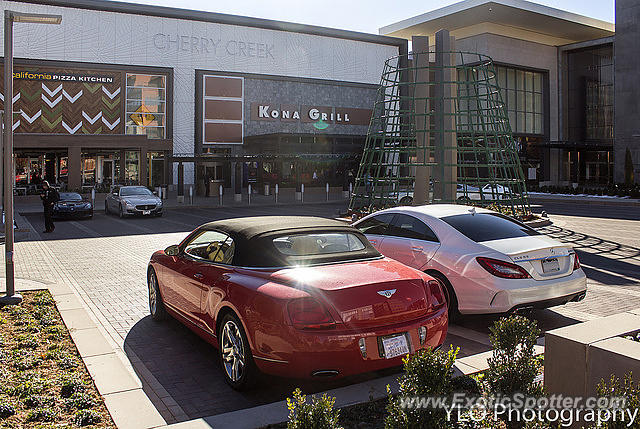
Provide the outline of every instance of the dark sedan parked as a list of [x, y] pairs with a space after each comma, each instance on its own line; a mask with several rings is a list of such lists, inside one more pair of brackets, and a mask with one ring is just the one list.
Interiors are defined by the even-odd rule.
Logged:
[[54, 204], [53, 213], [53, 218], [93, 218], [93, 207], [92, 203], [88, 201], [84, 201], [80, 194], [71, 192], [61, 192], [59, 201]]

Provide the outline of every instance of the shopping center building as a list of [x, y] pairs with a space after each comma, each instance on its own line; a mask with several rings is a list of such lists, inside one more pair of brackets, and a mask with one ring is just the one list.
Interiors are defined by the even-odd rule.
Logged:
[[0, 8], [23, 12], [62, 15], [61, 25], [14, 23], [14, 91], [13, 95], [16, 186], [30, 189], [42, 180], [66, 184], [71, 190], [96, 186], [105, 190], [111, 183], [133, 183], [154, 186], [165, 184], [194, 184], [196, 193], [208, 196], [220, 186], [265, 182], [293, 185], [300, 183], [341, 185], [346, 171], [357, 170], [384, 61], [389, 57], [408, 52], [405, 39], [229, 15], [99, 0], [28, 0], [2, 2]]
[[636, 182], [640, 182], [640, 124], [638, 117], [640, 58], [637, 47], [639, 32], [640, 5], [634, 0], [616, 0], [617, 33], [614, 24], [521, 0], [467, 0], [380, 28], [380, 34], [408, 39], [414, 36], [429, 36], [432, 44], [435, 32], [446, 28], [456, 39], [455, 50], [481, 53], [490, 56], [496, 65], [496, 74], [525, 173], [529, 180], [541, 184], [563, 184], [602, 185], [624, 181], [625, 155], [628, 148], [632, 155], [636, 174]]

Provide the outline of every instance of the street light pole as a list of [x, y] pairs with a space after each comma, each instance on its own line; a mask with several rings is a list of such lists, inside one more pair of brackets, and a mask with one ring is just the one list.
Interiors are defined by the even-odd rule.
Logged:
[[4, 140], [4, 178], [5, 240], [5, 267], [6, 295], [0, 298], [0, 305], [20, 304], [23, 297], [15, 292], [14, 269], [14, 229], [13, 194], [14, 171], [13, 164], [13, 22], [60, 24], [62, 18], [58, 15], [30, 14], [5, 10], [4, 23]]

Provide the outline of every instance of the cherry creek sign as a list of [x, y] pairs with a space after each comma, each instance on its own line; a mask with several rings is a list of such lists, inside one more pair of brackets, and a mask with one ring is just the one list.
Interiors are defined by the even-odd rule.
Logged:
[[228, 56], [253, 57], [257, 58], [274, 59], [274, 44], [265, 43], [249, 40], [234, 40], [236, 39], [223, 40], [219, 38], [199, 37], [189, 35], [157, 33], [152, 36], [153, 45], [157, 51], [166, 52], [186, 52], [199, 55]]
[[281, 105], [276, 105], [265, 103], [251, 103], [251, 121], [270, 121], [293, 122], [314, 123], [320, 121], [330, 124], [357, 125], [369, 125], [372, 109], [351, 108], [303, 105], [303, 106], [283, 104]]

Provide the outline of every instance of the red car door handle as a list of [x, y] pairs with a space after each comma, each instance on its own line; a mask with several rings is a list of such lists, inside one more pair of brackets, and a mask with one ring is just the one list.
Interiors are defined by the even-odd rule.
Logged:
[[195, 273], [193, 277], [197, 279], [200, 280], [204, 278], [204, 275], [200, 273]]
[[373, 239], [369, 239], [370, 243], [374, 245], [377, 244], [377, 240]]
[[423, 247], [419, 246], [412, 246], [412, 250], [416, 252], [422, 252], [424, 250]]

